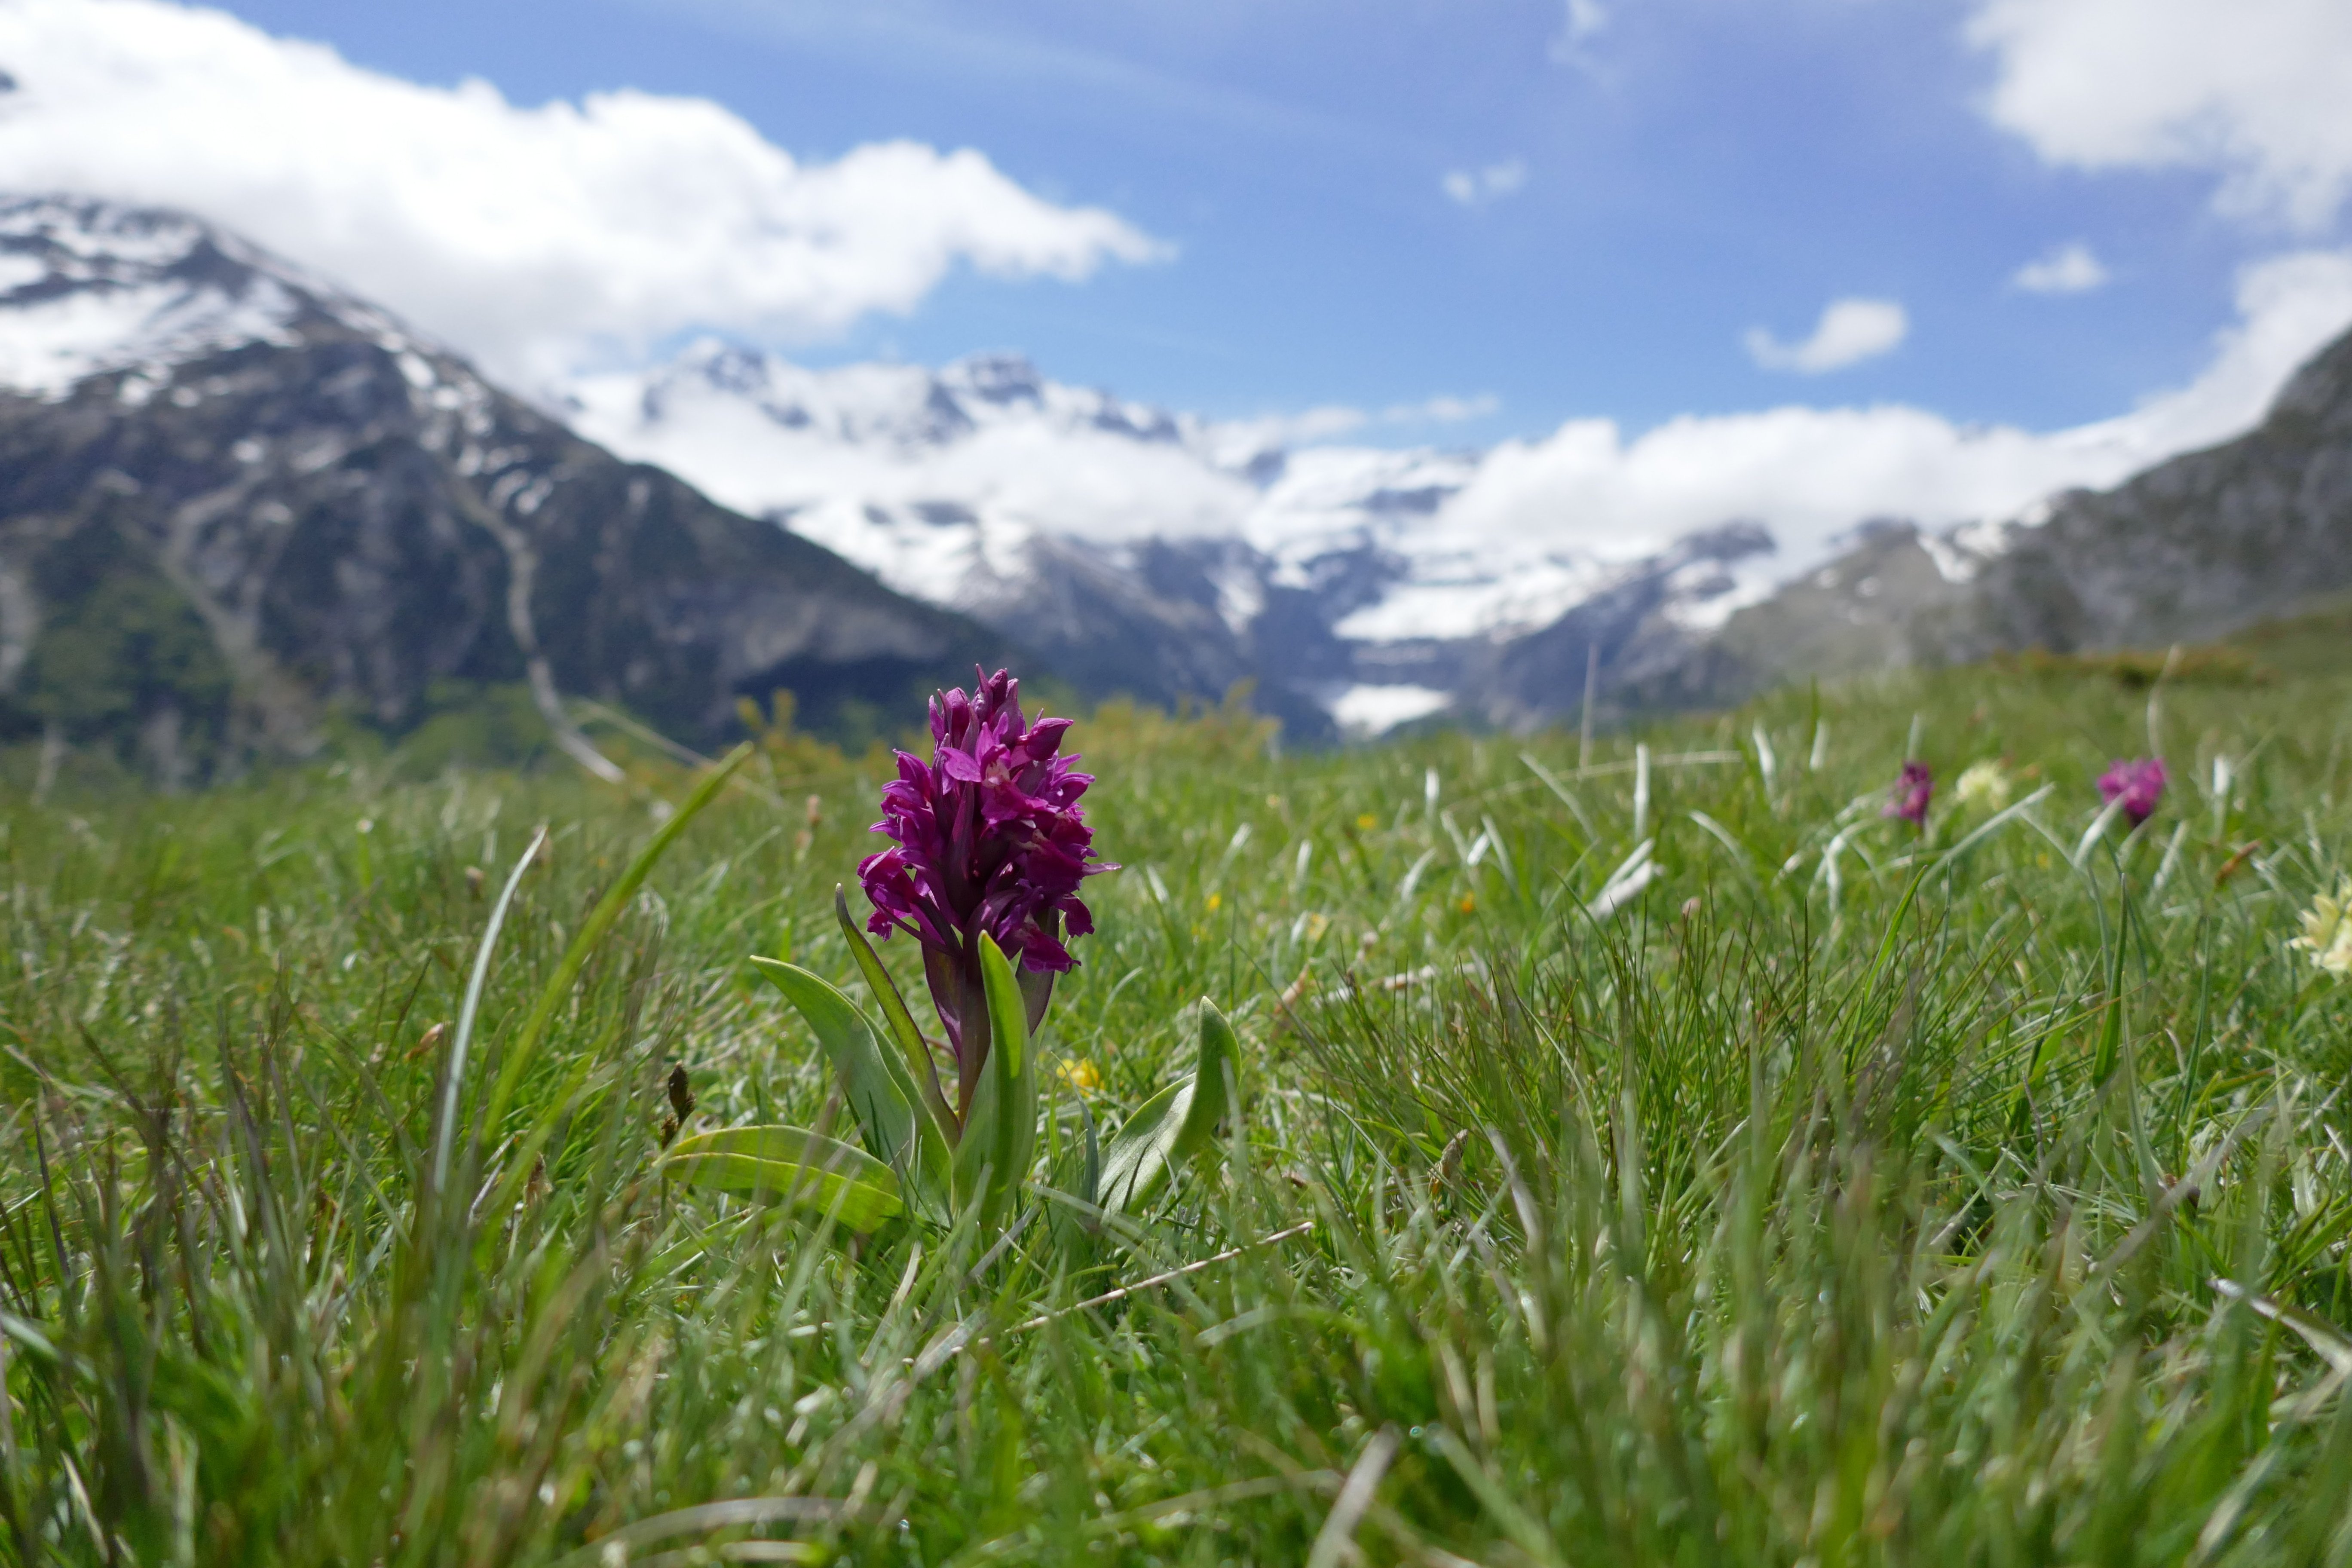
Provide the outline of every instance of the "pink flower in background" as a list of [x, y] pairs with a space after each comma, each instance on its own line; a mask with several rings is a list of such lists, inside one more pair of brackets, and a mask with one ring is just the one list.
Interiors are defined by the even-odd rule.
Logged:
[[1906, 760], [1888, 801], [1882, 809], [1882, 816], [1903, 819], [1924, 828], [1934, 790], [1932, 771], [1923, 763]]
[[2115, 760], [2096, 784], [2103, 801], [2112, 804], [2120, 801], [2124, 813], [2136, 829], [2153, 814], [2167, 784], [2167, 772], [2161, 759], [2151, 758], [2136, 760]]
[[1057, 752], [1068, 719], [1024, 720], [1014, 679], [1003, 670], [979, 679], [972, 696], [959, 689], [937, 695], [929, 706], [935, 756], [929, 764], [903, 752], [897, 753], [899, 776], [883, 790], [883, 820], [873, 826], [897, 843], [860, 863], [859, 879], [875, 909], [867, 928], [879, 936], [904, 930], [921, 944], [927, 982], [959, 1068], [959, 1097], [967, 1103], [990, 1047], [977, 942], [983, 931], [994, 939], [1019, 971], [1034, 1029], [1046, 1010], [1054, 974], [1075, 967], [1063, 938], [1090, 933], [1092, 915], [1077, 895], [1083, 879], [1116, 868], [1097, 859], [1078, 800], [1093, 780]]

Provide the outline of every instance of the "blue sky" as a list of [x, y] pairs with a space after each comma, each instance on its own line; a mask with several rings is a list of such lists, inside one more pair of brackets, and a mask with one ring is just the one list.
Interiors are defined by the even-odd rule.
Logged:
[[[1804, 403], [1912, 403], [1956, 420], [2051, 428], [2108, 416], [2197, 374], [2234, 310], [2237, 268], [2286, 247], [2343, 244], [2340, 209], [2311, 221], [2215, 207], [2224, 158], [2175, 166], [2070, 167], [1987, 113], [2003, 61], [1966, 37], [1979, 6], [1930, 0], [1611, 0], [1580, 37], [1564, 5], [1528, 0], [1089, 5], [1054, 0], [929, 5], [907, 0], [524, 0], [362, 6], [303, 0], [235, 0], [228, 9], [271, 33], [327, 41], [352, 63], [430, 85], [483, 77], [518, 107], [620, 87], [715, 99], [796, 157], [818, 163], [889, 138], [980, 150], [1009, 177], [1053, 203], [1104, 206], [1174, 248], [1168, 260], [1100, 266], [1080, 282], [952, 274], [903, 316], [878, 310], [792, 349], [813, 363], [886, 354], [932, 363], [984, 349], [1023, 350], [1054, 375], [1217, 416], [1491, 395], [1496, 412], [1439, 431], [1401, 425], [1392, 437], [1484, 441], [1602, 415], [1638, 430], [1675, 416]], [[1811, 378], [1760, 367], [1742, 343], [1751, 328], [1801, 340], [1830, 300], [1851, 296], [1899, 302], [1909, 333], [1889, 353]], [[2066, 242], [2086, 243], [2109, 276], [2095, 290], [2046, 295], [2013, 286], [2019, 267]], [[1516, 170], [1517, 185], [1465, 205], [1446, 194], [1448, 174]]]

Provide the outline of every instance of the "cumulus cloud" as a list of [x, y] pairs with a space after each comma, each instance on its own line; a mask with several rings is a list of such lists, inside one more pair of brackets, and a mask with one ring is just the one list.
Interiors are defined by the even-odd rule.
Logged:
[[2103, 287], [2109, 279], [2108, 270], [2086, 244], [2073, 241], [2061, 246], [2019, 268], [2011, 277], [2012, 287], [2030, 292], [2056, 295], [2089, 292]]
[[1785, 345], [1765, 328], [1750, 328], [1744, 340], [1750, 356], [1762, 368], [1815, 374], [1843, 368], [1890, 352], [1903, 342], [1908, 331], [1907, 314], [1899, 302], [1849, 297], [1826, 305], [1812, 333], [1801, 342]]
[[897, 141], [857, 147], [832, 163], [801, 163], [714, 101], [622, 90], [527, 109], [483, 81], [430, 88], [352, 66], [326, 47], [276, 38], [222, 13], [150, 0], [13, 0], [0, 6], [0, 66], [17, 85], [0, 99], [0, 170], [16, 189], [61, 189], [192, 209], [324, 272], [478, 358], [493, 373], [536, 384], [597, 353], [628, 353], [690, 324], [803, 338], [835, 332], [866, 313], [909, 311], [960, 263], [993, 276], [1082, 279], [1108, 262], [1154, 260], [1166, 247], [1110, 211], [1054, 205], [1024, 189], [979, 153]]
[[1528, 170], [1523, 161], [1512, 160], [1478, 169], [1452, 171], [1444, 174], [1440, 184], [1447, 197], [1466, 207], [1484, 206], [1517, 192], [1524, 184]]
[[2352, 186], [2352, 6], [2342, 0], [1979, 0], [1968, 27], [1971, 41], [1992, 55], [1997, 75], [1985, 106], [1993, 122], [2021, 136], [2053, 163], [2088, 169], [2187, 167], [2218, 171], [2225, 206], [2314, 228], [2332, 220]]
[[2292, 371], [2352, 322], [2352, 250], [2295, 253], [2248, 267], [2238, 280], [2238, 321], [2217, 337], [2208, 365], [2194, 380], [2111, 419], [2052, 432], [1956, 424], [1930, 412], [1895, 405], [1830, 409], [1793, 406], [1734, 416], [1677, 418], [1629, 440], [1611, 420], [1574, 420], [1544, 439], [1507, 442], [1491, 452], [1441, 520], [1461, 540], [1498, 550], [1539, 538], [1547, 549], [1619, 559], [1643, 554], [1681, 535], [1738, 517], [1761, 521], [1780, 542], [1780, 556], [1759, 569], [1779, 578], [1820, 560], [1835, 536], [1866, 518], [1894, 515], [1932, 526], [2010, 518], [2058, 489], [2112, 485], [2163, 458], [2236, 435], [2255, 422]]

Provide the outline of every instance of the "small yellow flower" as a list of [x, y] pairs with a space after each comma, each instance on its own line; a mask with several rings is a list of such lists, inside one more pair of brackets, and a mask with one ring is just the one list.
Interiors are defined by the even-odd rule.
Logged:
[[1214, 913], [1222, 907], [1222, 893], [1213, 892], [1206, 897], [1206, 908], [1211, 913]]
[[1997, 812], [2006, 807], [2011, 796], [2012, 784], [2008, 771], [1999, 760], [1986, 759], [1972, 764], [1961, 773], [1955, 784], [1954, 798], [1962, 806]]
[[1328, 917], [1318, 912], [1310, 912], [1307, 917], [1305, 936], [1309, 942], [1318, 941], [1328, 929], [1329, 922]]
[[1356, 819], [1356, 826], [1359, 831], [1368, 832], [1377, 828], [1378, 819], [1373, 814], [1366, 813], [1359, 816]]
[[1476, 906], [1475, 895], [1466, 894], [1461, 899], [1458, 907], [1461, 913], [1469, 914], [1475, 911]]
[[2315, 967], [2340, 977], [2352, 975], [2352, 878], [2343, 879], [2334, 898], [2323, 892], [2315, 896], [2312, 909], [2301, 915], [2302, 935], [2290, 940], [2290, 947], [2309, 952]]
[[1063, 1082], [1081, 1093], [1090, 1093], [1101, 1088], [1101, 1077], [1097, 1068], [1089, 1061], [1080, 1058], [1066, 1058], [1057, 1063], [1057, 1074]]

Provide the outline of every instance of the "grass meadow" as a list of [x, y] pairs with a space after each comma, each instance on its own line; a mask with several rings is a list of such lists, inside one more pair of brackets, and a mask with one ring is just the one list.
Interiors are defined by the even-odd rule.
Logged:
[[[522, 1055], [512, 1047], [590, 912], [694, 778], [645, 759], [626, 792], [552, 770], [404, 776], [395, 757], [314, 768], [180, 797], [11, 788], [0, 827], [0, 1557], [29, 1564], [1418, 1563], [1422, 1564], [2352, 1563], [2351, 985], [2287, 944], [2352, 861], [2352, 679], [2185, 662], [2175, 678], [2052, 660], [1777, 694], [1741, 710], [1594, 738], [1425, 735], [1359, 750], [1276, 754], [1245, 715], [1101, 711], [1077, 727], [1099, 847], [1126, 868], [1088, 885], [1099, 925], [1055, 997], [1041, 1073], [1047, 1120], [1024, 1218], [1003, 1235], [902, 1219], [856, 1237], [819, 1211], [688, 1190], [657, 1167], [669, 1124], [838, 1123], [831, 1078], [809, 1032], [744, 958], [784, 956], [866, 997], [829, 905], [871, 840], [878, 768], [777, 739], [679, 836]], [[1235, 1021], [1244, 1104], [1206, 1161], [1117, 1241], [1075, 1230], [1035, 1194], [1188, 1060], [1202, 995]], [[551, 828], [491, 955], [469, 1057], [452, 1078], [452, 1030], [494, 896], [541, 824]], [[2145, 827], [2099, 816], [2098, 773], [2153, 750], [2172, 783]], [[1879, 813], [1906, 755], [1939, 781], [1926, 832]], [[919, 996], [904, 940], [880, 952]], [[430, 1181], [446, 1104], [450, 1178]]]

